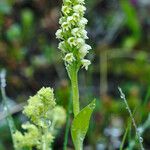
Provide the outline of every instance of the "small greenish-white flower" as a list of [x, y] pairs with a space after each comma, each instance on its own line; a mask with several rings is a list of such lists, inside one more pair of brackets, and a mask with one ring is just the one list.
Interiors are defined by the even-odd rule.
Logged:
[[68, 44], [72, 47], [74, 46], [79, 48], [80, 47], [85, 44], [85, 42], [83, 38], [70, 37], [68, 40]]
[[66, 17], [62, 17], [59, 19], [59, 23], [61, 26], [62, 23], [67, 21]]
[[64, 52], [66, 51], [66, 47], [65, 49], [66, 45], [64, 41], [63, 41], [59, 43], [58, 48]]
[[83, 59], [81, 60], [82, 66], [83, 67], [87, 70], [88, 70], [88, 66], [92, 63], [90, 61], [86, 59]]
[[78, 23], [79, 26], [84, 27], [85, 27], [85, 26], [88, 22], [88, 20], [87, 19], [83, 17], [83, 18], [80, 19]]
[[73, 17], [75, 16], [70, 16], [68, 17], [67, 18], [67, 22], [70, 26], [73, 25], [74, 26], [77, 20]]
[[79, 28], [80, 37], [84, 39], [88, 39], [87, 35], [87, 31], [81, 28], [80, 30]]
[[80, 37], [81, 36], [80, 32], [80, 28], [74, 28], [74, 30], [73, 28], [71, 32], [72, 34], [72, 35], [76, 37]]
[[72, 16], [74, 21], [77, 22], [81, 19], [79, 13], [73, 13], [73, 15]]
[[81, 35], [84, 39], [88, 39], [87, 32], [86, 30], [82, 29], [81, 31], [80, 29]]
[[67, 22], [63, 22], [62, 24], [62, 28], [64, 31], [68, 31], [70, 28], [70, 24]]
[[83, 50], [88, 51], [92, 49], [90, 45], [86, 44], [84, 45], [79, 49], [85, 49]]
[[62, 11], [64, 15], [69, 15], [67, 14], [71, 13], [71, 8], [68, 6], [62, 6]]
[[85, 44], [85, 40], [82, 38], [77, 38], [77, 45], [76, 46], [80, 48], [81, 46]]
[[82, 15], [83, 15], [86, 10], [86, 7], [82, 5], [78, 4], [79, 5], [75, 5], [73, 8], [74, 12], [79, 13]]
[[73, 54], [74, 53], [70, 53], [66, 54], [66, 55], [64, 59], [68, 64], [71, 64], [75, 59], [75, 58]]
[[91, 50], [91, 46], [87, 44], [84, 45], [80, 47], [82, 48], [79, 49], [80, 57], [83, 58], [88, 54], [86, 53], [89, 53], [90, 48]]
[[61, 29], [57, 30], [57, 32], [55, 34], [57, 39], [63, 39], [63, 31]]
[[71, 32], [73, 36], [78, 38], [79, 36], [79, 38], [88, 39], [87, 35], [87, 31], [81, 28], [74, 28], [74, 30], [73, 28]]
[[74, 37], [70, 37], [67, 41], [70, 46], [72, 47], [77, 45], [77, 39]]

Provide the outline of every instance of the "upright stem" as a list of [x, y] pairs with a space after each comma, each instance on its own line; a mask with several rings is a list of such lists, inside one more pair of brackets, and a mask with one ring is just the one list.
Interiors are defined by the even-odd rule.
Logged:
[[47, 129], [43, 129], [42, 127], [42, 132], [44, 135], [42, 137], [42, 150], [50, 150], [51, 149], [49, 143], [47, 143], [46, 134], [48, 131]]
[[74, 117], [78, 114], [80, 110], [79, 101], [79, 96], [78, 81], [78, 71], [77, 70], [73, 70], [72, 74], [71, 75], [71, 82], [72, 90], [73, 104], [73, 109]]

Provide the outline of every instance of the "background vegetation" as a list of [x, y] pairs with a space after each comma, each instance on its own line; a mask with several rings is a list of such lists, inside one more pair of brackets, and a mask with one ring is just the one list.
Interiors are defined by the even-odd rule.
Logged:
[[[94, 149], [98, 150], [109, 149], [118, 149], [121, 143], [123, 136], [126, 130], [127, 135], [124, 146], [132, 147], [133, 144], [135, 149], [138, 144], [134, 145], [135, 133], [130, 120], [124, 103], [121, 99], [117, 88], [119, 85], [123, 89], [129, 104], [133, 112], [138, 126], [143, 127], [144, 130], [142, 135], [145, 148], [150, 149], [150, 119], [148, 115], [150, 111], [150, 60], [150, 56], [149, 52], [150, 46], [150, 0], [86, 0], [87, 9], [86, 16], [89, 21], [87, 28], [89, 39], [88, 43], [93, 47], [88, 57], [93, 61], [88, 72], [80, 71], [79, 81], [82, 107], [89, 102], [91, 96], [97, 98], [97, 106], [93, 116], [88, 134], [85, 141], [85, 149]], [[58, 21], [60, 14], [61, 0], [0, 0], [0, 69], [5, 68], [7, 71], [7, 86], [6, 90], [9, 98], [9, 105], [17, 126], [19, 128], [21, 123], [27, 120], [20, 112], [27, 99], [43, 86], [50, 86], [54, 88], [58, 104], [67, 108], [70, 95], [70, 84], [62, 61], [60, 52], [57, 47], [58, 42], [55, 38], [55, 31], [59, 28]], [[12, 149], [10, 134], [6, 123], [2, 105], [0, 105], [0, 150], [7, 150]], [[60, 132], [54, 144], [54, 149], [62, 149], [63, 145], [65, 126]], [[69, 134], [68, 147], [72, 147], [71, 139]]]

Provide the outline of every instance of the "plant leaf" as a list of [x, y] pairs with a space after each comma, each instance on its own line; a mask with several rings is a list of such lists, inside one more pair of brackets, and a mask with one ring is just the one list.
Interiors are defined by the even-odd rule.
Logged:
[[78, 150], [82, 150], [83, 141], [87, 132], [87, 131], [89, 127], [89, 123], [91, 116], [92, 113], [95, 107], [95, 98], [91, 103], [81, 110], [79, 113], [74, 119], [72, 123], [71, 129], [71, 133], [74, 145], [75, 145], [75, 149]]

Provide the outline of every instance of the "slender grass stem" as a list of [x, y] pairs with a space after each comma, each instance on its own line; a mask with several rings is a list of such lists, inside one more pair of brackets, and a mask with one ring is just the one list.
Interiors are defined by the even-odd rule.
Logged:
[[[72, 101], [71, 101], [71, 96], [70, 96], [70, 98], [69, 98], [68, 109], [67, 108], [66, 129], [65, 129], [64, 144], [63, 144], [63, 150], [67, 150], [68, 136], [69, 135], [69, 128], [70, 128], [70, 115], [73, 112], [71, 111], [71, 107], [72, 107]], [[71, 95], [71, 94], [70, 94]]]
[[124, 150], [123, 149], [127, 135], [129, 131], [130, 125], [130, 124], [133, 122], [129, 121], [124, 134], [123, 139], [121, 143], [120, 150]]
[[71, 77], [71, 81], [72, 91], [73, 105], [73, 109], [74, 117], [78, 114], [80, 110], [79, 101], [79, 96], [78, 81], [78, 71], [74, 70]]
[[141, 150], [144, 150], [143, 143], [142, 145], [143, 140], [142, 137], [141, 137], [136, 124], [132, 113], [127, 101], [124, 93], [123, 93], [121, 88], [119, 86], [118, 89], [119, 90], [121, 99], [123, 99], [125, 103], [127, 109], [132, 120], [132, 122], [136, 132], [136, 136], [137, 135]]
[[7, 98], [5, 89], [6, 85], [6, 81], [5, 77], [6, 75], [6, 71], [4, 70], [2, 70], [0, 74], [1, 87], [2, 101], [4, 108], [5, 114], [6, 112], [6, 117], [8, 125], [10, 130], [13, 143], [15, 149], [17, 149], [15, 145], [16, 145], [15, 142], [14, 138], [13, 137], [14, 132], [15, 134], [16, 129], [13, 119], [10, 113], [9, 109], [7, 105]]

